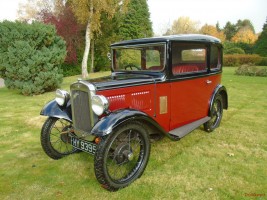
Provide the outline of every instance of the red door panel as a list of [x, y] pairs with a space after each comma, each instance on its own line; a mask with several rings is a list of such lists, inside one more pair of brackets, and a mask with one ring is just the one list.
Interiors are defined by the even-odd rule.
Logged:
[[164, 84], [159, 83], [161, 84], [156, 84], [155, 106], [156, 114], [155, 119], [162, 127], [167, 132], [169, 132], [170, 125], [171, 107], [171, 87], [170, 83], [162, 83]]
[[214, 76], [210, 76], [179, 81], [171, 83], [171, 114], [170, 131], [176, 128], [202, 118], [208, 115], [209, 102], [213, 92], [216, 87], [220, 81], [220, 75], [216, 75]]

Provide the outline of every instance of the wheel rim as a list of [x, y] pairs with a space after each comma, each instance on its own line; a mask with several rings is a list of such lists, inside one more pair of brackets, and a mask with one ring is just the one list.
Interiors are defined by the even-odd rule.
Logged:
[[72, 125], [71, 123], [63, 119], [58, 119], [53, 125], [51, 128], [50, 135], [50, 142], [53, 149], [59, 153], [65, 155], [67, 155], [74, 152], [76, 150], [70, 143], [70, 139], [68, 131], [69, 130], [71, 129]]
[[213, 127], [216, 127], [219, 123], [221, 119], [222, 113], [222, 105], [220, 100], [218, 98], [214, 103], [212, 109], [211, 118], [210, 122]]
[[118, 135], [111, 143], [108, 149], [106, 159], [106, 166], [107, 172], [110, 178], [113, 182], [118, 183], [128, 182], [139, 170], [142, 166], [143, 161], [145, 157], [145, 142], [143, 137], [138, 131], [132, 130], [125, 130]]

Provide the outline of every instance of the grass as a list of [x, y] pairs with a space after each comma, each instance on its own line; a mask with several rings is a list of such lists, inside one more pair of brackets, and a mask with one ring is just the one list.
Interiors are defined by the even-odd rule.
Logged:
[[[263, 195], [262, 199], [267, 197], [267, 172], [266, 168], [267, 158], [267, 139], [266, 135], [267, 125], [267, 78], [238, 76], [234, 75], [235, 68], [224, 68], [223, 83], [227, 87], [229, 98], [229, 110], [225, 112], [221, 126], [212, 133], [205, 133], [201, 127], [178, 142], [173, 142], [166, 138], [153, 144], [149, 163], [142, 177], [126, 188], [114, 193], [108, 192], [100, 187], [94, 175], [93, 157], [85, 153], [74, 154], [63, 159], [55, 161], [46, 156], [40, 147], [40, 130], [45, 118], [39, 115], [41, 108], [54, 97], [54, 92], [31, 97], [27, 97], [20, 95], [15, 91], [4, 88], [0, 89], [0, 199], [90, 199], [202, 199], [249, 199], [256, 195]], [[64, 78], [63, 88], [68, 89], [70, 84], [78, 78], [76, 77]]]

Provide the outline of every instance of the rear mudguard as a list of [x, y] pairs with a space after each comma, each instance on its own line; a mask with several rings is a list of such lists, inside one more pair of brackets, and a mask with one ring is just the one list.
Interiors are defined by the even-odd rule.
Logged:
[[218, 85], [214, 91], [210, 101], [209, 115], [210, 117], [211, 109], [212, 109], [212, 105], [217, 94], [220, 94], [222, 96], [223, 102], [223, 107], [224, 109], [228, 109], [228, 96], [227, 91], [225, 87], [221, 85]]
[[145, 113], [137, 110], [131, 109], [121, 109], [123, 110], [118, 110], [114, 112], [112, 112], [108, 115], [104, 117], [96, 123], [92, 130], [91, 131], [92, 134], [98, 137], [101, 137], [109, 134], [117, 127], [122, 124], [131, 120], [136, 120], [142, 122], [144, 125], [158, 129], [160, 133], [165, 134], [167, 134], [166, 133], [158, 123], [153, 119]]
[[52, 117], [60, 118], [65, 119], [70, 122], [72, 122], [71, 109], [70, 102], [68, 102], [66, 106], [59, 106], [55, 100], [52, 100], [44, 106], [40, 113], [40, 115], [42, 115]]

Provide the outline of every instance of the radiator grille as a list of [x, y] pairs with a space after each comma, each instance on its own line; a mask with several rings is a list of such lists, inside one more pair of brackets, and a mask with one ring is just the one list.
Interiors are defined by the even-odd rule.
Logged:
[[77, 90], [72, 90], [72, 95], [71, 93], [72, 99], [72, 110], [73, 116], [72, 116], [74, 124], [75, 131], [77, 131], [83, 134], [87, 133], [91, 133], [90, 132], [92, 126], [90, 116], [91, 111], [90, 110], [90, 101], [88, 93], [83, 91]]

